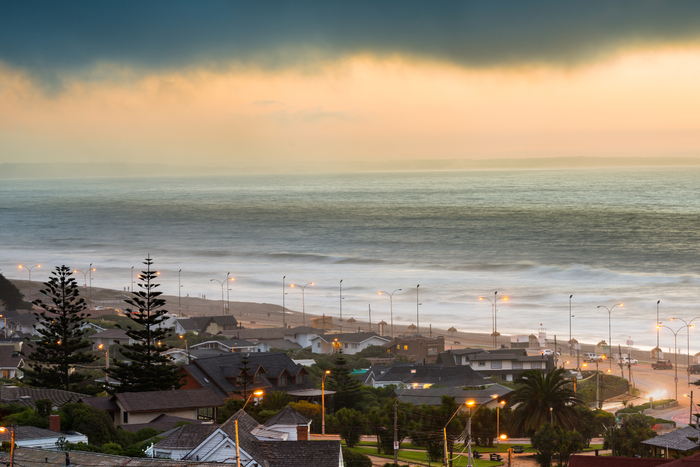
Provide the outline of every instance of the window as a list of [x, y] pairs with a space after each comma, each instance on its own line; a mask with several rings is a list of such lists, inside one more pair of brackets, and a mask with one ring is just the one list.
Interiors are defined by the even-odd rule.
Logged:
[[531, 362], [531, 369], [542, 369], [542, 362]]
[[304, 382], [304, 375], [297, 375], [296, 378], [296, 384], [303, 384]]
[[353, 349], [357, 349], [358, 348], [358, 344], [354, 343], [355, 344], [351, 344], [351, 348]]
[[197, 420], [201, 420], [212, 421], [214, 420], [214, 409], [212, 408], [201, 408], [197, 409]]
[[124, 424], [128, 424], [128, 412], [124, 411], [126, 412], [123, 412], [123, 422]]
[[348, 347], [348, 344], [346, 343], [345, 342], [344, 346], [347, 350]]
[[501, 369], [502, 367], [502, 362], [500, 361], [492, 361], [491, 364], [491, 369]]
[[257, 372], [254, 376], [254, 382], [261, 382], [261, 376], [260, 372]]
[[408, 345], [404, 345], [404, 350], [407, 351], [408, 349]]
[[287, 385], [287, 377], [283, 376], [282, 376], [278, 378], [278, 386], [282, 387]]
[[321, 343], [319, 342], [317, 342], [317, 348], [320, 348], [321, 347]]
[[397, 344], [397, 350], [400, 350], [401, 347], [400, 344]]
[[437, 347], [433, 346], [429, 347], [428, 348], [428, 353], [429, 355], [433, 355], [437, 354]]
[[523, 362], [519, 361], [513, 361], [512, 364], [512, 369], [523, 369]]
[[478, 363], [478, 367], [484, 367], [486, 366], [486, 362], [484, 361], [479, 361]]

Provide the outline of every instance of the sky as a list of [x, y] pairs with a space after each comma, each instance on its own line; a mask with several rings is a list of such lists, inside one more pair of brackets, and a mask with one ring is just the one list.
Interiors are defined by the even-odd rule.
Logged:
[[94, 162], [149, 163], [215, 167], [301, 167], [316, 163], [421, 160], [583, 157], [698, 157], [700, 150], [700, 3], [693, 1], [540, 1], [447, 1], [259, 2], [237, 1], [28, 1], [5, 3], [0, 7], [0, 163]]

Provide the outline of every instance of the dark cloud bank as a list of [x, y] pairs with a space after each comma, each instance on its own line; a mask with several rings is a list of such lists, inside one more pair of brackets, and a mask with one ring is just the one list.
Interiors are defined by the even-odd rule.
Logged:
[[447, 61], [467, 66], [515, 65], [535, 62], [566, 66], [604, 56], [626, 45], [681, 41], [700, 36], [700, 1], [536, 1], [398, 1], [380, 0], [344, 2], [312, 1], [259, 2], [214, 0], [201, 2], [179, 0], [139, 1], [28, 1], [0, 4], [0, 62], [38, 74], [63, 73], [89, 69], [97, 63], [107, 62], [148, 69], [179, 69], [190, 66], [220, 67], [238, 64], [275, 68], [290, 66], [307, 66], [361, 52], [383, 55], [394, 54]]

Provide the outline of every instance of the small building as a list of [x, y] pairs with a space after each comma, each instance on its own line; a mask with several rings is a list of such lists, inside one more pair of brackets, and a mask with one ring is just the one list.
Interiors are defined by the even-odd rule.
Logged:
[[190, 350], [201, 349], [206, 349], [217, 350], [222, 353], [241, 352], [250, 352], [255, 351], [256, 347], [257, 347], [255, 343], [241, 339], [230, 339], [226, 340], [213, 340], [204, 342], [190, 346]]
[[104, 348], [108, 348], [113, 345], [134, 344], [136, 341], [128, 336], [124, 330], [120, 329], [110, 329], [94, 334], [90, 337], [93, 343], [93, 350], [98, 350], [101, 344]]
[[9, 379], [14, 378], [20, 378], [23, 376], [24, 360], [19, 351], [15, 350], [15, 345], [0, 345], [0, 370], [3, 378]]
[[494, 384], [468, 366], [459, 366], [429, 365], [394, 362], [391, 366], [373, 365], [361, 378], [362, 383], [376, 388], [393, 385], [409, 389], [426, 389], [436, 385], [449, 388], [458, 387], [474, 387], [489, 386]]
[[288, 433], [288, 441], [294, 441], [301, 440], [305, 441], [309, 439], [310, 428], [312, 421], [305, 417], [289, 406], [286, 407], [264, 423], [263, 426], [271, 430]]
[[685, 457], [700, 453], [700, 431], [694, 427], [688, 426], [641, 442], [641, 444], [649, 448], [653, 457], [685, 458]]
[[390, 353], [396, 356], [405, 357], [410, 361], [428, 363], [435, 363], [440, 352], [445, 352], [445, 341], [443, 336], [432, 338], [420, 336], [401, 336], [395, 338], [390, 342], [383, 345]]
[[358, 332], [354, 333], [328, 334], [315, 337], [311, 341], [313, 353], [325, 354], [329, 354], [341, 351], [346, 354], [355, 354], [370, 346], [381, 346], [389, 342], [389, 338], [379, 336], [376, 332]]
[[554, 368], [554, 355], [528, 355], [525, 348], [507, 349], [493, 349], [489, 350], [478, 348], [468, 348], [466, 349], [450, 349], [440, 354], [437, 360], [438, 364], [462, 366], [470, 366], [476, 371], [488, 377], [494, 376], [501, 380], [512, 381], [524, 371], [533, 369], [545, 371], [549, 371]]
[[417, 406], [428, 405], [438, 406], [442, 404], [442, 397], [446, 395], [454, 398], [456, 403], [463, 405], [470, 400], [474, 400], [477, 406], [483, 406], [491, 408], [495, 408], [499, 405], [499, 401], [506, 400], [513, 390], [497, 384], [495, 384], [486, 388], [480, 389], [447, 388], [414, 389], [409, 391], [398, 392], [397, 396], [400, 402], [407, 402]]
[[334, 324], [333, 323], [333, 318], [330, 316], [324, 316], [320, 317], [316, 317], [311, 319], [312, 325], [313, 328], [320, 329], [328, 330], [333, 329]]

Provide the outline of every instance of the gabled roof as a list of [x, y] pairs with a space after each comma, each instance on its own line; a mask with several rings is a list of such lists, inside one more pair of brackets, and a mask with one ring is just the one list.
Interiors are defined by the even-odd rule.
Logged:
[[120, 329], [107, 329], [107, 330], [94, 334], [90, 336], [91, 339], [100, 338], [111, 338], [128, 339], [129, 337], [124, 330]]
[[469, 366], [417, 365], [419, 364], [409, 364], [407, 365], [399, 365], [388, 367], [383, 374], [375, 375], [375, 382], [400, 382], [407, 385], [416, 384], [438, 384], [449, 387], [478, 386], [483, 386], [492, 385], [493, 382], [486, 379]]
[[195, 425], [205, 425], [212, 426], [212, 424], [202, 420], [196, 420], [164, 414], [162, 414], [147, 423], [136, 423], [121, 425], [121, 429], [135, 433], [144, 428], [153, 428], [161, 432], [172, 430], [175, 425], [181, 422], [184, 422], [188, 424], [182, 426]]
[[642, 441], [642, 444], [681, 451], [687, 451], [700, 450], [700, 445], [697, 441], [693, 441], [687, 438], [700, 438], [700, 431], [692, 427], [688, 426], [644, 441]]
[[347, 333], [331, 334], [319, 335], [317, 338], [323, 339], [326, 343], [330, 343], [336, 341], [344, 343], [361, 343], [374, 337], [378, 338], [386, 342], [390, 341], [390, 338], [380, 336], [380, 335], [374, 332], [358, 332], [356, 333]]
[[32, 313], [22, 313], [10, 319], [11, 321], [19, 325], [28, 326], [38, 323], [37, 317]]
[[19, 352], [15, 351], [13, 345], [0, 345], [0, 368], [5, 369], [18, 368], [18, 367], [22, 361], [22, 357]]
[[[228, 398], [234, 393], [241, 390], [241, 386], [234, 384], [236, 371], [240, 372], [241, 362], [245, 354], [241, 353], [227, 353], [216, 357], [199, 358], [190, 364], [181, 366], [181, 370], [188, 373], [203, 387], [213, 389], [221, 398]], [[308, 371], [303, 366], [294, 364], [289, 356], [281, 352], [257, 352], [248, 354], [249, 368], [263, 367], [259, 370], [263, 373], [273, 370], [279, 374], [283, 372], [277, 369], [285, 368], [292, 377], [302, 372], [307, 375]], [[290, 379], [284, 389], [286, 391], [314, 388], [314, 384], [308, 380], [298, 385], [295, 379]], [[266, 374], [262, 374], [260, 382], [249, 386], [249, 389], [268, 388], [274, 387], [268, 379]], [[234, 378], [233, 382], [228, 378]]]
[[236, 326], [238, 325], [238, 321], [236, 319], [233, 315], [222, 315], [218, 316], [215, 316], [211, 317], [211, 321], [213, 321], [218, 325], [222, 326], [227, 325], [232, 325]]
[[240, 448], [244, 450], [256, 459], [262, 459], [262, 453], [259, 447], [259, 441], [251, 432], [259, 426], [258, 422], [255, 420], [243, 410], [239, 410], [219, 428], [233, 440], [236, 440], [235, 424], [235, 420], [238, 420], [238, 433]]
[[204, 332], [210, 323], [213, 322], [220, 326], [231, 325], [237, 326], [238, 323], [235, 317], [231, 315], [221, 315], [217, 316], [200, 316], [188, 318], [178, 318], [177, 321], [183, 329], [187, 331]]
[[165, 391], [132, 392], [119, 393], [112, 397], [123, 406], [125, 411], [132, 413], [145, 412], [150, 412], [214, 407], [219, 407], [224, 405], [223, 400], [213, 391], [206, 388], [200, 389], [185, 389]]
[[275, 425], [307, 425], [311, 420], [305, 417], [291, 407], [286, 407], [281, 411], [274, 416], [265, 422], [263, 425], [267, 427], [271, 427]]
[[270, 348], [281, 349], [300, 349], [303, 347], [299, 344], [285, 339], [271, 339], [269, 340], [263, 340], [264, 343], [270, 346]]
[[15, 426], [15, 437], [17, 441], [33, 440], [49, 438], [57, 438], [60, 436], [64, 436], [64, 433], [41, 428], [36, 427], [32, 426]]

